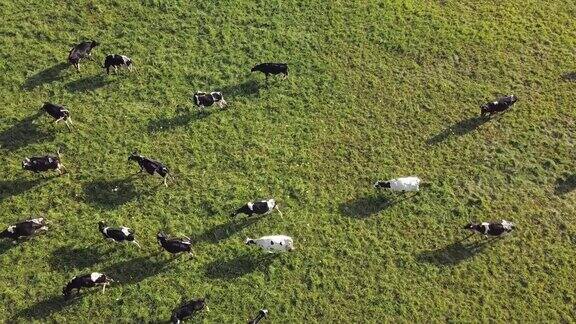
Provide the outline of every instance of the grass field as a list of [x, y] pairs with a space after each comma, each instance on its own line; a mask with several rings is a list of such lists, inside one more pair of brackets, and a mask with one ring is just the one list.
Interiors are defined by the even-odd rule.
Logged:
[[[43, 212], [52, 222], [49, 233], [20, 244], [0, 243], [0, 322], [162, 322], [182, 298], [207, 296], [210, 309], [192, 322], [242, 323], [263, 307], [270, 309], [269, 323], [334, 322], [576, 322], [575, 127], [576, 84], [561, 77], [576, 70], [576, 2], [555, 0], [457, 1], [162, 1], [5, 1], [0, 2], [3, 21], [0, 25], [0, 115], [0, 227]], [[103, 44], [92, 52], [101, 64], [106, 53], [128, 54], [135, 62], [136, 71], [107, 76], [95, 62], [84, 62], [79, 74], [65, 62], [70, 45], [91, 38]], [[65, 303], [60, 292], [71, 276], [96, 271], [105, 273], [118, 280], [103, 294], [96, 289]], [[505, 218], [518, 224], [517, 231], [507, 238], [486, 244], [480, 236], [461, 242], [466, 222]], [[416, 174], [433, 185], [414, 197], [393, 203], [395, 194], [374, 192], [373, 181]], [[169, 165], [177, 181], [164, 189], [158, 177], [130, 176], [139, 168], [125, 161], [134, 148]], [[54, 153], [60, 146], [68, 173], [62, 177], [36, 175], [19, 169], [23, 157]], [[256, 221], [230, 221], [228, 213], [251, 199], [276, 197], [284, 217], [274, 214]], [[284, 233], [295, 238], [296, 252], [271, 257], [243, 243], [245, 238]], [[172, 257], [160, 252], [154, 236], [160, 230], [194, 239], [195, 259]], [[142, 250], [132, 245], [115, 245], [103, 240], [96, 226], [100, 219], [134, 228]], [[504, 93], [515, 93], [521, 100], [508, 112], [487, 122], [478, 118], [479, 105]], [[222, 90], [230, 108], [198, 114], [189, 97], [195, 90]], [[77, 128], [73, 133], [36, 112], [45, 100], [69, 107]], [[263, 75], [249, 74], [254, 64], [269, 61], [288, 62], [291, 76], [265, 83]]]

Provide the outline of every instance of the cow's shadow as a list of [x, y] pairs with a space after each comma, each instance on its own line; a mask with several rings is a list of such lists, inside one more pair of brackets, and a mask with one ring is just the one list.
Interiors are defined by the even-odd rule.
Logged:
[[569, 193], [575, 189], [576, 189], [576, 174], [572, 174], [565, 177], [563, 177], [556, 179], [556, 185], [555, 183], [554, 193], [557, 195], [564, 195]]
[[204, 241], [213, 243], [217, 243], [223, 240], [227, 239], [236, 233], [258, 222], [261, 218], [266, 216], [257, 217], [245, 218], [238, 220], [233, 220], [226, 223], [220, 224], [213, 227], [201, 234], [192, 238], [192, 242], [199, 242]]
[[135, 199], [140, 195], [134, 184], [135, 174], [121, 179], [109, 180], [97, 180], [87, 184], [84, 187], [84, 200], [88, 203], [94, 206], [106, 209], [114, 209]]
[[14, 243], [13, 244], [11, 240], [2, 240], [4, 241], [0, 241], [0, 255], [4, 254], [5, 253], [14, 247], [15, 247], [18, 245]]
[[47, 177], [39, 175], [34, 175], [35, 177], [34, 179], [18, 180], [4, 180], [0, 181], [0, 201], [13, 196], [16, 196], [29, 190], [58, 176]]
[[35, 143], [38, 143], [44, 141], [51, 141], [55, 139], [55, 133], [42, 130], [33, 122], [43, 113], [39, 112], [31, 116], [26, 117], [12, 125], [8, 128], [0, 132], [0, 149], [13, 150]]
[[259, 252], [257, 255], [251, 254], [244, 254], [228, 260], [221, 260], [219, 259], [212, 262], [206, 266], [205, 271], [206, 276], [213, 279], [230, 279], [240, 277], [252, 272], [257, 271], [266, 272], [269, 266], [275, 259], [279, 257], [279, 254], [265, 253], [266, 254]]
[[576, 72], [574, 71], [570, 72], [568, 72], [563, 74], [561, 77], [564, 81], [576, 81]]
[[20, 319], [25, 318], [33, 320], [40, 320], [44, 319], [48, 317], [52, 314], [72, 305], [76, 304], [81, 301], [83, 297], [90, 295], [96, 292], [98, 290], [84, 290], [81, 294], [75, 295], [72, 299], [67, 300], [61, 295], [54, 295], [48, 299], [40, 301], [16, 314], [16, 315], [12, 320], [14, 323], [19, 322]]
[[[109, 253], [110, 252], [100, 252], [97, 248], [87, 247], [76, 248], [76, 247], [65, 246], [59, 248], [53, 252], [49, 261], [51, 268], [60, 271], [65, 271], [69, 272], [76, 269], [81, 269], [88, 268], [104, 260]], [[96, 223], [94, 223], [94, 227], [96, 228]]]
[[238, 98], [245, 97], [243, 98], [256, 97], [259, 95], [260, 87], [258, 82], [252, 78], [248, 80], [237, 84], [225, 86], [219, 90], [224, 95], [225, 99], [229, 98], [232, 102], [234, 98]]
[[477, 116], [475, 117], [469, 118], [456, 123], [450, 126], [438, 134], [426, 140], [426, 144], [431, 145], [435, 145], [440, 143], [446, 140], [451, 137], [456, 136], [462, 136], [467, 134], [473, 131], [491, 119], [487, 117]]
[[111, 277], [114, 281], [113, 285], [121, 285], [138, 283], [147, 278], [155, 276], [169, 269], [171, 262], [176, 259], [166, 260], [156, 260], [152, 255], [148, 255], [128, 260], [117, 263], [102, 270], [102, 272]]
[[498, 241], [498, 238], [494, 238], [490, 239], [473, 240], [472, 242], [467, 242], [467, 239], [460, 240], [439, 249], [423, 252], [418, 255], [417, 260], [421, 262], [425, 262], [433, 264], [437, 266], [454, 266], [462, 262], [473, 258], [484, 251], [494, 242]]
[[71, 92], [83, 92], [92, 91], [105, 86], [111, 82], [104, 77], [106, 76], [99, 74], [101, 75], [96, 75], [88, 76], [78, 80], [67, 83], [65, 86], [66, 89]]
[[395, 196], [391, 198], [384, 196], [384, 194], [376, 194], [369, 196], [358, 198], [341, 204], [339, 209], [341, 214], [347, 216], [355, 218], [366, 218], [377, 214], [401, 202], [415, 197], [418, 193], [390, 193]]
[[61, 62], [56, 64], [29, 77], [22, 86], [22, 89], [27, 91], [32, 90], [44, 84], [50, 83], [61, 79], [60, 73], [69, 66], [69, 64]]
[[193, 109], [189, 109], [181, 108], [177, 110], [177, 115], [173, 117], [165, 118], [165, 117], [158, 119], [150, 121], [148, 125], [148, 132], [153, 133], [165, 131], [168, 131], [175, 128], [182, 127], [189, 125], [191, 122], [209, 117], [211, 114], [215, 113], [214, 109], [221, 109], [217, 107], [211, 107], [203, 110]]

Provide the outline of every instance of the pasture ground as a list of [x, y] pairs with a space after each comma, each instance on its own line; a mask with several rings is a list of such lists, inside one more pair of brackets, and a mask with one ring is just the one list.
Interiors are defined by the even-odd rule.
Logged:
[[[217, 323], [243, 322], [264, 306], [270, 310], [270, 323], [333, 322], [516, 321], [520, 322], [575, 321], [576, 296], [575, 155], [574, 151], [576, 84], [561, 77], [576, 70], [576, 2], [555, 0], [459, 1], [157, 1], [5, 1], [1, 1], [0, 120], [0, 223], [5, 226], [23, 218], [44, 213], [52, 221], [50, 233], [20, 244], [0, 243], [0, 322], [156, 322], [165, 320], [182, 297], [208, 296], [210, 311], [194, 320]], [[72, 276], [91, 271], [105, 272], [119, 281], [102, 294], [95, 290], [64, 304], [60, 289]], [[469, 221], [505, 218], [518, 224], [517, 233], [489, 244], [477, 237], [462, 241], [466, 234], [460, 228]], [[417, 195], [399, 201], [394, 194], [376, 194], [370, 185], [377, 179], [416, 174], [433, 185]], [[21, 172], [20, 161], [25, 157], [53, 152], [60, 146], [69, 173], [59, 178]], [[167, 163], [177, 178], [168, 188], [159, 186], [159, 178], [132, 175], [138, 167], [125, 161], [133, 149]], [[276, 214], [256, 221], [230, 221], [228, 213], [248, 200], [269, 197], [278, 199], [285, 218]], [[267, 256], [242, 244], [245, 238], [277, 233], [292, 235], [298, 250], [290, 255]], [[159, 229], [193, 238], [196, 257], [173, 260], [158, 249], [154, 237]], [[142, 248], [109, 244], [97, 233], [97, 220], [134, 228]], [[477, 118], [480, 104], [503, 93], [514, 93], [521, 99], [512, 110], [487, 122]], [[78, 74], [64, 62], [71, 45], [89, 38], [103, 43], [93, 51], [99, 63], [85, 62]], [[223, 90], [230, 109], [197, 113], [190, 100], [190, 94], [197, 90]], [[73, 133], [36, 113], [44, 100], [62, 104], [70, 108], [77, 129]], [[136, 72], [105, 76], [99, 65], [107, 53], [127, 54], [135, 60]], [[265, 61], [289, 62], [290, 77], [265, 84], [263, 75], [250, 75], [250, 66]]]

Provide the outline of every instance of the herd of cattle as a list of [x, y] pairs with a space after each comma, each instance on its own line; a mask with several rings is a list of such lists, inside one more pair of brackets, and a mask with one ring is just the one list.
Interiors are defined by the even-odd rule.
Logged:
[[[20, 240], [48, 230], [47, 220], [42, 217], [22, 221], [10, 226], [0, 234], [0, 238], [11, 239], [15, 244]], [[72, 278], [64, 287], [63, 294], [66, 299], [71, 298], [74, 290], [78, 294], [82, 288], [102, 286], [102, 291], [115, 280], [103, 274], [95, 272]], [[65, 171], [59, 150], [56, 155], [33, 156], [22, 160], [22, 168], [36, 173], [48, 171], [55, 171], [61, 174]], [[246, 245], [257, 245], [267, 252], [289, 252], [295, 249], [292, 237], [283, 235], [269, 235], [256, 239], [246, 238]], [[499, 237], [514, 230], [514, 224], [505, 220], [492, 222], [472, 223], [465, 225], [464, 229], [479, 233], [485, 236]], [[243, 213], [248, 217], [268, 215], [275, 210], [282, 215], [275, 200], [269, 199], [245, 203], [230, 215], [233, 217]], [[151, 175], [157, 174], [161, 176], [166, 187], [170, 174], [169, 169], [162, 163], [144, 156], [134, 151], [127, 160], [137, 162], [140, 168], [139, 173], [145, 171]], [[192, 243], [189, 237], [177, 238], [171, 237], [159, 231], [156, 238], [159, 245], [166, 251], [174, 255], [185, 253], [192, 254]], [[140, 247], [133, 230], [127, 227], [110, 227], [102, 220], [98, 225], [98, 230], [105, 239], [116, 242], [130, 242]], [[420, 190], [421, 180], [417, 177], [405, 177], [384, 181], [376, 181], [374, 188], [402, 192], [415, 192]], [[183, 303], [173, 310], [171, 321], [176, 323], [204, 309], [208, 310], [205, 299], [201, 298]], [[92, 60], [91, 51], [100, 44], [93, 40], [78, 44], [71, 49], [67, 61], [80, 71], [80, 60], [88, 59]], [[194, 104], [201, 109], [217, 104], [221, 109], [227, 105], [222, 92], [197, 92], [193, 95]], [[507, 110], [518, 100], [516, 96], [509, 95], [481, 106], [481, 116], [491, 115]], [[63, 121], [71, 130], [72, 121], [69, 110], [63, 106], [46, 102], [41, 108], [57, 122]], [[106, 56], [103, 67], [109, 75], [111, 67], [116, 71], [118, 67], [125, 67], [132, 71], [134, 62], [128, 56], [112, 54]], [[264, 73], [267, 81], [269, 75], [283, 74], [285, 78], [288, 74], [288, 66], [284, 63], [263, 63], [252, 67], [251, 72], [258, 71]], [[269, 310], [261, 309], [249, 323], [255, 324], [267, 316]]]

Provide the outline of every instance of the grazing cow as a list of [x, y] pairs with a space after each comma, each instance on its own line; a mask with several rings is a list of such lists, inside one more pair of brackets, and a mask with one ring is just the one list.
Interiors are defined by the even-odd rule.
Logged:
[[265, 236], [258, 239], [252, 239], [248, 238], [245, 240], [245, 244], [250, 245], [257, 245], [261, 247], [265, 251], [269, 253], [278, 252], [290, 252], [294, 250], [293, 241], [291, 237], [283, 235], [274, 235], [270, 236]]
[[267, 317], [268, 313], [268, 310], [266, 309], [260, 309], [257, 315], [253, 319], [248, 322], [248, 324], [258, 324], [262, 319]]
[[288, 76], [288, 67], [286, 63], [263, 63], [255, 66], [251, 69], [251, 72], [259, 71], [265, 74], [266, 80], [268, 80], [268, 76], [271, 74], [275, 75], [280, 74], [280, 73], [284, 75], [284, 78]]
[[403, 192], [412, 191], [419, 191], [419, 187], [421, 180], [417, 177], [404, 177], [402, 178], [393, 179], [388, 181], [383, 181], [379, 180], [374, 184], [374, 188], [378, 189], [379, 188], [384, 188], [388, 189], [392, 191], [399, 191]]
[[473, 231], [483, 235], [487, 238], [490, 236], [493, 237], [499, 237], [505, 235], [509, 233], [514, 229], [515, 225], [514, 223], [502, 220], [498, 222], [483, 222], [479, 224], [475, 223], [470, 223], [465, 226], [464, 225], [464, 229]]
[[491, 102], [481, 105], [481, 116], [487, 116], [485, 115], [491, 116], [499, 112], [502, 112], [508, 109], [518, 101], [518, 98], [514, 95], [508, 95], [501, 98], [496, 101]]
[[140, 171], [137, 173], [140, 173], [145, 170], [148, 174], [153, 175], [156, 173], [160, 175], [163, 179], [164, 186], [167, 186], [167, 177], [169, 176], [169, 172], [168, 168], [161, 163], [150, 159], [141, 155], [136, 151], [129, 156], [128, 161], [136, 161], [140, 167]]
[[99, 221], [99, 230], [106, 239], [121, 243], [125, 241], [132, 242], [140, 248], [140, 246], [135, 239], [134, 231], [129, 228], [125, 227], [115, 228], [108, 227], [104, 221]]
[[0, 233], [0, 238], [4, 238], [11, 239], [15, 244], [18, 239], [23, 238], [28, 238], [43, 231], [47, 231], [46, 220], [42, 218], [30, 219], [22, 221], [10, 226], [5, 230]]
[[41, 109], [42, 110], [43, 110], [55, 119], [55, 123], [57, 123], [61, 121], [65, 121], [64, 122], [68, 128], [69, 129], [71, 129], [69, 123], [72, 124], [72, 119], [71, 119], [69, 110], [65, 109], [65, 107], [47, 102], [45, 102]]
[[80, 60], [87, 58], [88, 59], [92, 60], [92, 49], [101, 44], [94, 40], [87, 42], [83, 42], [71, 48], [68, 54], [68, 62], [73, 65], [77, 71], [80, 71]]
[[133, 61], [129, 57], [122, 55], [114, 54], [110, 54], [105, 57], [105, 59], [104, 63], [102, 67], [106, 69], [107, 74], [111, 73], [110, 72], [110, 67], [114, 68], [115, 73], [116, 72], [118, 67], [122, 67], [123, 66], [128, 68], [128, 70], [132, 71], [133, 65]]
[[76, 289], [79, 295], [81, 288], [90, 288], [99, 285], [103, 286], [102, 292], [104, 292], [107, 285], [115, 281], [103, 274], [96, 272], [88, 274], [74, 277], [67, 284], [63, 290], [63, 294], [66, 300], [71, 297], [73, 289]]
[[191, 242], [190, 238], [186, 237], [182, 238], [167, 238], [169, 237], [160, 231], [157, 235], [157, 240], [161, 247], [168, 252], [175, 255], [176, 254], [186, 252], [190, 255], [192, 255]]
[[175, 308], [172, 313], [171, 319], [171, 323], [178, 324], [185, 319], [192, 316], [197, 313], [205, 309], [209, 312], [209, 309], [205, 302], [205, 298], [200, 298], [202, 299], [193, 300], [186, 302], [181, 303], [181, 305]]
[[282, 217], [282, 214], [279, 209], [274, 199], [269, 199], [265, 200], [253, 202], [249, 202], [244, 205], [231, 214], [231, 217], [237, 216], [239, 214], [245, 214], [249, 217], [254, 214], [259, 215], [265, 215], [271, 213], [275, 208]]
[[61, 156], [59, 151], [57, 151], [57, 156], [46, 155], [39, 157], [33, 157], [27, 158], [22, 161], [22, 169], [30, 171], [37, 173], [51, 170], [58, 171], [60, 175], [63, 173], [62, 169], [66, 169], [60, 160]]
[[212, 106], [215, 103], [221, 108], [225, 107], [228, 103], [225, 101], [221, 92], [214, 92], [208, 93], [200, 91], [197, 91], [193, 96], [195, 104], [201, 109]]

